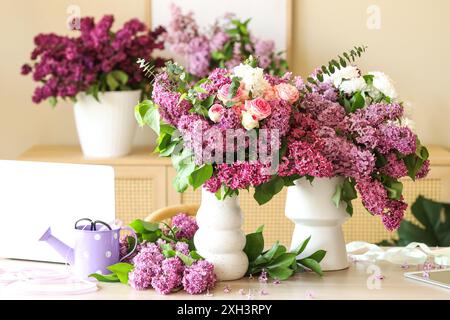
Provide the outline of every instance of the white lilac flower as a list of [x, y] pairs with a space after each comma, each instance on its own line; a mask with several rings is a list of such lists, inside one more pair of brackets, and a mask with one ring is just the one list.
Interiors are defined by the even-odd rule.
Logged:
[[234, 75], [242, 79], [241, 81], [244, 85], [245, 92], [251, 92], [253, 97], [259, 97], [263, 95], [263, 94], [270, 85], [264, 77], [264, 70], [258, 67], [254, 68], [248, 65], [242, 64], [234, 67], [233, 71]]
[[323, 75], [324, 79], [324, 82], [331, 82], [336, 88], [340, 88], [339, 87], [343, 81], [344, 80], [349, 80], [360, 77], [360, 71], [357, 67], [353, 66], [348, 66], [340, 69], [335, 68], [335, 72], [330, 75], [325, 74]]
[[355, 78], [348, 80], [343, 80], [338, 88], [342, 91], [347, 94], [351, 94], [356, 92], [359, 91], [363, 91], [366, 87], [366, 83], [363, 77], [357, 77], [359, 78]]
[[376, 71], [372, 71], [374, 72], [369, 72], [368, 74], [373, 76], [373, 87], [375, 88], [385, 95], [393, 100], [397, 98], [397, 93], [394, 86], [393, 82], [390, 77], [382, 72]]

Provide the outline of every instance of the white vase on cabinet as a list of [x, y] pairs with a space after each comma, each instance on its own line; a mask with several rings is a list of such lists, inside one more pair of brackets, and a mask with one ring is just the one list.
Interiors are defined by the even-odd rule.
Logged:
[[137, 126], [137, 122], [134, 115], [134, 106], [139, 102], [141, 90], [133, 90], [131, 91], [119, 91], [99, 93], [97, 101], [93, 96], [82, 93], [77, 96], [77, 101], [74, 105], [74, 115], [80, 144], [85, 158], [115, 158], [124, 156], [130, 153]]

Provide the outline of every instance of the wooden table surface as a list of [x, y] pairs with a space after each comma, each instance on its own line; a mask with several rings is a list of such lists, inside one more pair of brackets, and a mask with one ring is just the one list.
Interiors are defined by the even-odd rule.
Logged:
[[[429, 299], [433, 300], [450, 299], [450, 290], [408, 279], [403, 276], [404, 270], [400, 266], [385, 262], [370, 263], [366, 262], [351, 262], [349, 269], [340, 271], [326, 272], [323, 277], [310, 273], [301, 273], [290, 279], [274, 285], [270, 280], [267, 284], [260, 284], [257, 279], [250, 279], [246, 278], [236, 281], [220, 282], [210, 294], [190, 295], [181, 291], [166, 296], [157, 294], [154, 290], [137, 291], [128, 286], [117, 283], [98, 283], [99, 290], [93, 293], [78, 295], [62, 295], [58, 296], [42, 295], [29, 295], [13, 293], [4, 285], [0, 285], [0, 299], [87, 299], [91, 300], [102, 299], [148, 299], [152, 300], [165, 299], [181, 299], [185, 300], [196, 299], [222, 299], [227, 300], [231, 299], [246, 300], [252, 299], [256, 300], [265, 299], [347, 299], [351, 300], [368, 299], [374, 300], [379, 299]], [[63, 265], [24, 261], [0, 259], [0, 269], [37, 267], [42, 268], [52, 268], [63, 270], [68, 267]], [[418, 271], [418, 266], [410, 266], [407, 271]], [[227, 284], [232, 290], [226, 294], [223, 289]], [[373, 272], [383, 275], [380, 281]], [[265, 291], [266, 295], [261, 295], [261, 290]], [[245, 294], [239, 293], [242, 288]]]

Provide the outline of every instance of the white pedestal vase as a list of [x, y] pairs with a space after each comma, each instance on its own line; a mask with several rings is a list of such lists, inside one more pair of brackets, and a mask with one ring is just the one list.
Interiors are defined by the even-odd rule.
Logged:
[[79, 139], [83, 153], [86, 158], [111, 158], [120, 157], [126, 155], [130, 152], [137, 126], [137, 122], [134, 115], [134, 106], [139, 102], [141, 90], [134, 90], [132, 91], [123, 91], [99, 93], [99, 103], [93, 96], [82, 93], [77, 96], [77, 101], [74, 106], [74, 115]]
[[245, 235], [241, 228], [243, 217], [241, 209], [239, 205], [238, 197], [234, 196], [222, 200], [218, 200], [215, 195], [203, 189], [201, 204], [196, 217], [199, 228], [194, 237], [194, 243], [199, 254], [208, 261], [214, 264], [216, 275], [220, 281], [241, 279], [244, 276], [248, 268], [248, 260], [246, 255], [243, 251], [246, 241]]
[[301, 257], [305, 257], [320, 249], [327, 250], [325, 258], [321, 261], [321, 266], [324, 271], [340, 270], [348, 267], [348, 260], [343, 233], [341, 225], [349, 218], [349, 214], [345, 210], [345, 204], [341, 204], [338, 209], [332, 201], [332, 197], [336, 189], [337, 184], [342, 182], [342, 178], [317, 178], [311, 183], [305, 179], [296, 180], [294, 186], [288, 187], [287, 193], [285, 213], [287, 217], [295, 223], [295, 227], [292, 239], [291, 249], [297, 248], [300, 243], [310, 235], [311, 239]]

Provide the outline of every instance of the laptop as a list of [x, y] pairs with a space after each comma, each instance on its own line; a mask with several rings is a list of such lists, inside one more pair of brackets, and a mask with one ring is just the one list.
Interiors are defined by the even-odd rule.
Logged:
[[66, 262], [47, 243], [37, 241], [50, 226], [52, 233], [61, 240], [73, 248], [74, 242], [74, 224], [78, 219], [85, 218], [104, 221], [109, 223], [115, 221], [115, 205], [114, 168], [107, 166], [36, 162], [22, 161], [0, 160], [0, 257], [51, 262]]

